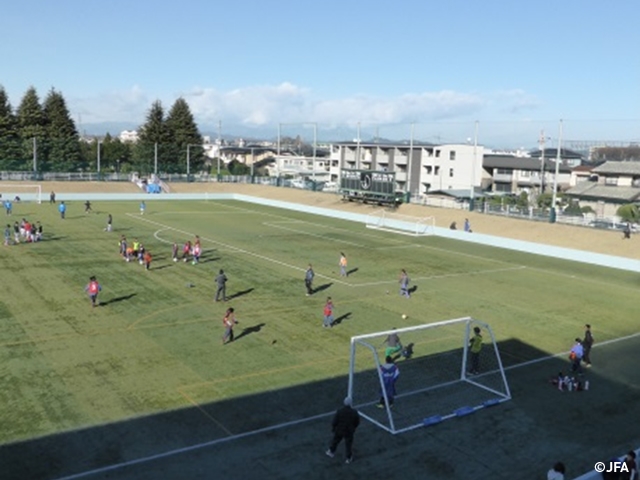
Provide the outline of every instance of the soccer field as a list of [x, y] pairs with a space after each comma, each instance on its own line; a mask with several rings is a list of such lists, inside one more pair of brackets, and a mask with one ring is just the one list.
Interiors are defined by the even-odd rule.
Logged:
[[[86, 215], [80, 202], [70, 204], [64, 221], [51, 204], [15, 204], [11, 223], [24, 217], [44, 223], [45, 241], [2, 248], [1, 253], [0, 351], [2, 398], [0, 443], [12, 456], [9, 472], [20, 478], [57, 478], [215, 440], [240, 437], [248, 433], [326, 414], [337, 406], [346, 394], [350, 337], [361, 334], [469, 316], [490, 324], [507, 368], [567, 351], [586, 323], [592, 323], [597, 344], [636, 335], [638, 274], [453, 241], [435, 237], [413, 237], [369, 230], [360, 224], [233, 201], [148, 201], [146, 215], [140, 215], [137, 202], [95, 202], [94, 212]], [[117, 253], [120, 235], [141, 241], [154, 257], [149, 272], [136, 262], [126, 263]], [[192, 240], [199, 235], [204, 251], [199, 265], [171, 261], [171, 244]], [[227, 307], [235, 307], [238, 322], [235, 342], [222, 346], [222, 318]], [[215, 275], [222, 268], [228, 276], [227, 303], [213, 303]], [[634, 361], [617, 368], [616, 384], [637, 393], [636, 377], [630, 376]], [[296, 458], [293, 465], [265, 466], [277, 478], [295, 478], [305, 460]], [[99, 308], [92, 308], [83, 288], [93, 274], [102, 285]], [[322, 312], [327, 295], [333, 298], [337, 323], [332, 329], [322, 329]], [[410, 300], [398, 295], [398, 273], [405, 268], [415, 289]], [[311, 263], [316, 274], [314, 295], [305, 296], [304, 271]], [[512, 381], [513, 403], [529, 388], [525, 378]], [[33, 449], [56, 443], [54, 452], [40, 460], [32, 458]], [[526, 397], [532, 408], [544, 408], [547, 391], [542, 377], [539, 401]], [[347, 255], [349, 276], [340, 276], [338, 262], [341, 252]], [[109, 478], [142, 478], [123, 469]], [[161, 463], [150, 462], [145, 471], [151, 479]], [[113, 232], [105, 232], [107, 213], [114, 215]], [[456, 432], [443, 425], [449, 443], [455, 444]], [[614, 405], [617, 397], [608, 399], [601, 390], [597, 400]], [[82, 458], [69, 454], [86, 445]], [[387, 439], [372, 426], [362, 429]], [[439, 351], [437, 343], [417, 347]], [[617, 342], [609, 347], [614, 358]]]

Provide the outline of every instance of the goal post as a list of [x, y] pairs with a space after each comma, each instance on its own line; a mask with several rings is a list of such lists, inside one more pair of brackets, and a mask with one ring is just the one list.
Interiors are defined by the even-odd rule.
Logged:
[[14, 184], [8, 183], [6, 184], [0, 183], [0, 192], [3, 200], [9, 200], [14, 201], [18, 196], [21, 201], [34, 201], [41, 205], [42, 201], [42, 189], [40, 184]]
[[368, 228], [415, 236], [425, 236], [434, 234], [435, 221], [434, 217], [429, 216], [423, 217], [417, 217], [404, 215], [384, 209], [380, 209], [367, 216], [366, 227]]
[[[396, 434], [423, 427], [437, 424], [445, 420], [465, 416], [511, 399], [511, 394], [493, 331], [488, 324], [470, 317], [455, 319], [351, 337], [348, 395], [352, 398], [362, 417], [392, 434]], [[398, 335], [402, 347], [391, 356], [399, 372], [396, 391], [388, 394], [382, 367], [385, 363], [385, 354], [390, 351], [386, 342], [390, 335]], [[481, 336], [480, 351], [470, 345], [477, 327]]]

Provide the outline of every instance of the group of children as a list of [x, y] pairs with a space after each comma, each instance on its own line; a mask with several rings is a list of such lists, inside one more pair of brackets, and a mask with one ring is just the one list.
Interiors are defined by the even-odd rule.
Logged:
[[196, 235], [193, 243], [189, 240], [185, 242], [182, 248], [181, 256], [180, 257], [179, 245], [175, 242], [173, 243], [172, 248], [172, 260], [177, 263], [179, 259], [186, 263], [190, 261], [194, 265], [198, 264], [200, 261], [202, 250], [201, 242], [200, 237]]
[[15, 221], [13, 227], [7, 223], [4, 233], [4, 246], [10, 246], [12, 241], [11, 237], [13, 232], [13, 244], [38, 242], [38, 241], [42, 240], [43, 228], [40, 222], [38, 221], [34, 224], [23, 218], [21, 222]]
[[134, 238], [133, 242], [129, 244], [125, 235], [121, 235], [119, 246], [119, 253], [126, 262], [136, 261], [137, 260], [140, 265], [144, 265], [146, 270], [149, 270], [152, 260], [151, 254], [137, 238]]

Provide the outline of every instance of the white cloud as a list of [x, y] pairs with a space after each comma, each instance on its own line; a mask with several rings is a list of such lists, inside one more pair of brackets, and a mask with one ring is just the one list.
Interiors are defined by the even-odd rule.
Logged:
[[197, 87], [161, 99], [136, 85], [125, 91], [113, 91], [86, 98], [68, 98], [71, 114], [81, 114], [84, 123], [110, 122], [127, 122], [142, 124], [153, 101], [159, 99], [167, 111], [180, 95], [187, 101], [198, 123], [211, 124], [221, 120], [228, 125], [233, 124], [258, 127], [286, 123], [315, 122], [319, 124], [341, 125], [370, 124], [393, 124], [476, 119], [492, 111], [499, 112], [519, 113], [523, 110], [535, 108], [540, 104], [535, 97], [517, 89], [486, 94], [458, 92], [450, 90], [406, 94], [392, 97], [384, 97], [360, 94], [349, 97], [329, 99], [317, 99], [309, 89], [285, 82], [277, 85], [257, 85], [226, 91], [221, 91], [208, 87]]

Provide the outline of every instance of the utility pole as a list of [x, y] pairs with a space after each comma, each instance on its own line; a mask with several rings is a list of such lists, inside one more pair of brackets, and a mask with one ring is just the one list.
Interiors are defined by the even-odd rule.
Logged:
[[557, 153], [556, 160], [555, 170], [553, 191], [551, 212], [550, 219], [550, 223], [555, 223], [557, 214], [556, 210], [556, 206], [558, 185], [559, 167], [561, 159], [562, 138], [563, 132], [563, 120], [561, 119], [559, 123], [559, 132]]
[[541, 130], [540, 138], [539, 143], [541, 154], [541, 162], [540, 185], [540, 194], [544, 193], [544, 178], [545, 156], [545, 141], [544, 130]]

